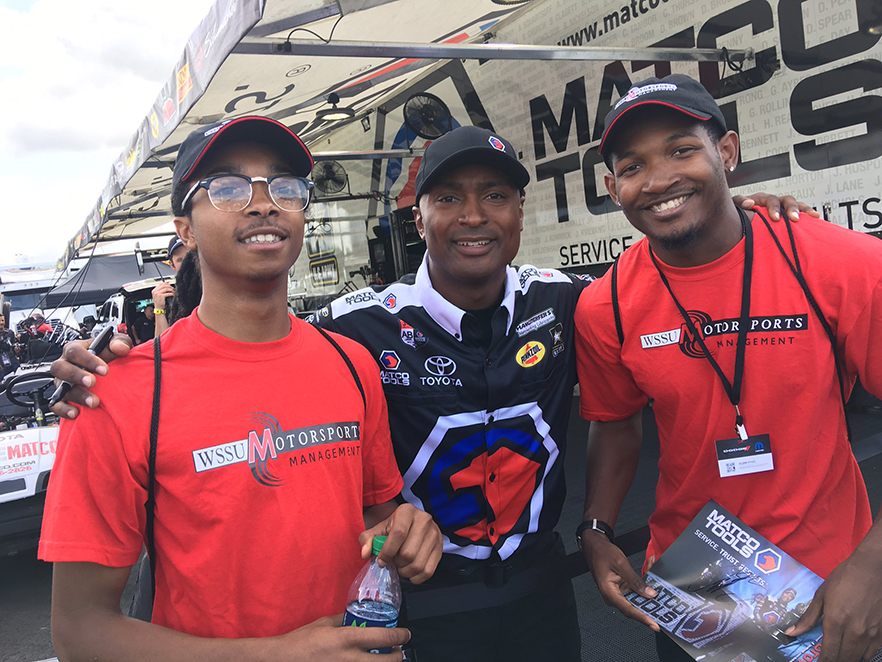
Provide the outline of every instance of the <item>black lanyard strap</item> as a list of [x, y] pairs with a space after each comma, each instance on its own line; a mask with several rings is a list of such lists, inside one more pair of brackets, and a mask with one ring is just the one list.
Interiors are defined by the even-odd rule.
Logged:
[[753, 254], [753, 235], [751, 225], [747, 220], [746, 214], [738, 208], [745, 241], [745, 256], [743, 273], [742, 296], [733, 380], [730, 382], [708, 349], [702, 335], [685, 309], [674, 294], [668, 280], [659, 265], [650, 245], [649, 249], [650, 257], [663, 283], [680, 313], [689, 331], [699, 344], [705, 357], [719, 377], [730, 400], [736, 410], [736, 426], [743, 426], [743, 419], [738, 408], [741, 399], [748, 328], [750, 323], [750, 294], [752, 278]]

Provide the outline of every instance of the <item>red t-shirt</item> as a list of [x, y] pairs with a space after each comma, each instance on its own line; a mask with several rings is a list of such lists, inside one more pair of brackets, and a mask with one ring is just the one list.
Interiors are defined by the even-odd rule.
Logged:
[[[650, 259], [645, 237], [619, 257], [618, 292], [625, 343], [620, 345], [615, 328], [609, 273], [584, 291], [577, 308], [577, 348], [582, 417], [590, 420], [613, 421], [628, 417], [653, 399], [661, 450], [655, 512], [650, 519], [652, 537], [647, 554], [661, 555], [709, 499], [713, 499], [823, 578], [860, 543], [872, 523], [866, 489], [848, 441], [831, 344], [803, 292], [759, 216], [752, 217], [755, 252], [743, 389], [740, 407], [749, 435], [770, 434], [775, 469], [771, 471], [721, 479], [714, 440], [734, 439], [734, 409], [716, 373], [686, 331], [684, 322]], [[858, 374], [869, 391], [882, 394], [882, 241], [805, 216], [793, 225], [799, 257], [808, 285], [834, 332], [844, 364], [847, 393]], [[710, 265], [677, 269], [659, 262], [679, 302], [700, 324], [704, 339], [730, 383], [733, 379], [737, 333], [732, 324], [740, 316], [745, 240]], [[790, 246], [784, 222], [770, 224], [790, 256]]]
[[[351, 373], [337, 351], [311, 326], [292, 317], [292, 331], [282, 340], [265, 343], [239, 343], [208, 330], [194, 314], [174, 325], [162, 338], [162, 401], [157, 449], [155, 541], [158, 550], [154, 623], [198, 636], [236, 638], [278, 635], [344, 609], [347, 589], [362, 565], [357, 538], [363, 527], [363, 507], [385, 502], [399, 494], [402, 484], [390, 442], [386, 407], [375, 362], [363, 347], [343, 337], [334, 336], [357, 369], [366, 393], [367, 412]], [[88, 562], [123, 568], [136, 562], [143, 545], [149, 437], [153, 384], [153, 343], [134, 349], [129, 358], [115, 362], [94, 390], [102, 402], [97, 410], [82, 410], [76, 421], [63, 421], [45, 511], [39, 557], [47, 561]]]

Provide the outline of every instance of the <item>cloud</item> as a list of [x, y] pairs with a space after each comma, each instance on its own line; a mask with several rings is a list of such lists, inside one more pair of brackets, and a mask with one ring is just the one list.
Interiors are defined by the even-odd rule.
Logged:
[[129, 143], [162, 87], [171, 76], [189, 38], [211, 6], [213, 0], [75, 0], [37, 0], [0, 7], [0, 88], [4, 100], [0, 107], [0, 200], [4, 200], [4, 228], [0, 245], [0, 265], [12, 263], [18, 253], [28, 254], [32, 260], [58, 259], [65, 246], [86, 220], [108, 179], [113, 161]]

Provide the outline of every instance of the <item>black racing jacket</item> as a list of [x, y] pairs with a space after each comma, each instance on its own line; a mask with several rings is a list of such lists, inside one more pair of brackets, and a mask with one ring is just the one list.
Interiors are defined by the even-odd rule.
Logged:
[[388, 286], [364, 289], [341, 297], [316, 313], [313, 322], [358, 341], [369, 349], [379, 365], [388, 405], [393, 447], [405, 484], [402, 494], [407, 501], [433, 515], [444, 537], [444, 552], [474, 559], [487, 559], [494, 549], [504, 560], [538, 533], [550, 532], [557, 524], [565, 495], [564, 466], [567, 428], [576, 376], [573, 319], [578, 296], [588, 281], [556, 270], [541, 270], [531, 266], [508, 268], [504, 299], [491, 320], [492, 338], [488, 348], [475, 317], [452, 305], [432, 288], [425, 261], [418, 272]]

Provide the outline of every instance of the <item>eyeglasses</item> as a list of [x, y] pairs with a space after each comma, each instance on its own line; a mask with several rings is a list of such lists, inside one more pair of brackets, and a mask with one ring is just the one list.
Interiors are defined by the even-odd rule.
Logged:
[[209, 200], [217, 210], [227, 212], [238, 212], [246, 208], [251, 202], [254, 182], [263, 182], [267, 184], [270, 198], [283, 211], [296, 212], [304, 210], [309, 203], [310, 193], [314, 187], [314, 183], [304, 178], [287, 175], [275, 175], [268, 178], [260, 177], [251, 177], [235, 174], [228, 174], [209, 177], [199, 181], [189, 190], [182, 202], [182, 208], [186, 208], [186, 205], [199, 188], [206, 188]]

